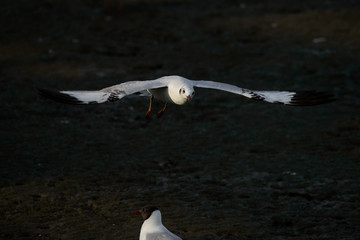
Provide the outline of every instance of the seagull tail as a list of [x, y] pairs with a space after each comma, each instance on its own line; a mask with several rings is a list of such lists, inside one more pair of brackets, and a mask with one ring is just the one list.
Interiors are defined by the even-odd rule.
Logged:
[[112, 100], [108, 97], [111, 97], [110, 94], [111, 93], [99, 91], [61, 91], [53, 90], [38, 88], [39, 94], [44, 97], [48, 98], [55, 101], [67, 104], [88, 104], [101, 103]]

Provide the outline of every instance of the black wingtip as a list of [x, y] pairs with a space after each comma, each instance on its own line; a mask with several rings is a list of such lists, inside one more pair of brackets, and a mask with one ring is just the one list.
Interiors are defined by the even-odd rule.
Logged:
[[292, 98], [289, 104], [289, 105], [298, 106], [310, 106], [323, 104], [335, 101], [337, 100], [333, 94], [327, 92], [313, 91], [299, 91], [301, 92], [296, 92], [296, 93]]
[[78, 99], [67, 94], [62, 93], [56, 90], [45, 89], [41, 88], [37, 88], [38, 91], [41, 96], [45, 97], [54, 101], [55, 101], [67, 104], [84, 104], [84, 103], [78, 100]]

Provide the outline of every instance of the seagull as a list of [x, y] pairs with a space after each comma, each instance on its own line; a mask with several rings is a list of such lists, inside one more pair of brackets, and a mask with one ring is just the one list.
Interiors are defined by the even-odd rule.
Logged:
[[250, 90], [226, 83], [203, 80], [192, 80], [179, 76], [165, 76], [154, 80], [136, 81], [130, 81], [108, 87], [98, 90], [91, 91], [85, 90], [75, 90], [59, 91], [39, 88], [38, 90], [41, 95], [55, 101], [70, 104], [91, 104], [109, 102], [114, 102], [133, 94], [137, 94], [150, 97], [150, 101], [148, 109], [146, 113], [146, 118], [150, 115], [154, 98], [162, 101], [164, 105], [157, 114], [159, 118], [164, 112], [168, 103], [180, 105], [187, 103], [194, 97], [195, 93], [194, 88], [203, 88], [220, 90], [244, 96], [251, 99], [273, 103], [277, 103], [294, 106], [309, 106], [327, 103], [335, 100], [334, 96], [330, 93], [317, 91], [266, 91]]
[[169, 231], [162, 223], [160, 210], [157, 207], [153, 206], [146, 206], [140, 210], [133, 213], [135, 215], [141, 215], [144, 220], [144, 221], [141, 228], [139, 240], [182, 240], [182, 239]]

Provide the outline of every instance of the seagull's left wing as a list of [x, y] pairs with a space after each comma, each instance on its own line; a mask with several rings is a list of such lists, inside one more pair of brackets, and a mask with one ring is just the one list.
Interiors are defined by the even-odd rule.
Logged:
[[149, 89], [160, 88], [168, 86], [166, 80], [160, 79], [155, 80], [141, 81], [132, 81], [123, 83], [105, 88], [100, 90], [90, 91], [75, 90], [67, 91], [61, 91], [45, 89], [38, 89], [40, 94], [43, 96], [56, 101], [69, 104], [86, 104], [101, 103], [109, 101], [110, 102], [116, 101], [126, 96]]
[[333, 95], [325, 92], [313, 91], [256, 91], [238, 87], [234, 85], [219, 82], [209, 81], [192, 81], [194, 87], [199, 87], [204, 88], [215, 89], [230, 92], [236, 94], [242, 95], [249, 98], [268, 102], [273, 103], [279, 103], [288, 105], [301, 106], [305, 106], [316, 105], [334, 101], [335, 99]]

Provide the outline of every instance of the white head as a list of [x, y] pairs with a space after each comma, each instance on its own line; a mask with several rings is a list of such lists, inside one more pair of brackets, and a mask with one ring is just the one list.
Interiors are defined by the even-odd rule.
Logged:
[[182, 105], [190, 101], [195, 94], [195, 89], [194, 91], [193, 84], [187, 79], [182, 77], [176, 76], [171, 76], [172, 80], [175, 80], [170, 82], [168, 87], [169, 91], [169, 95], [171, 99], [175, 104]]

